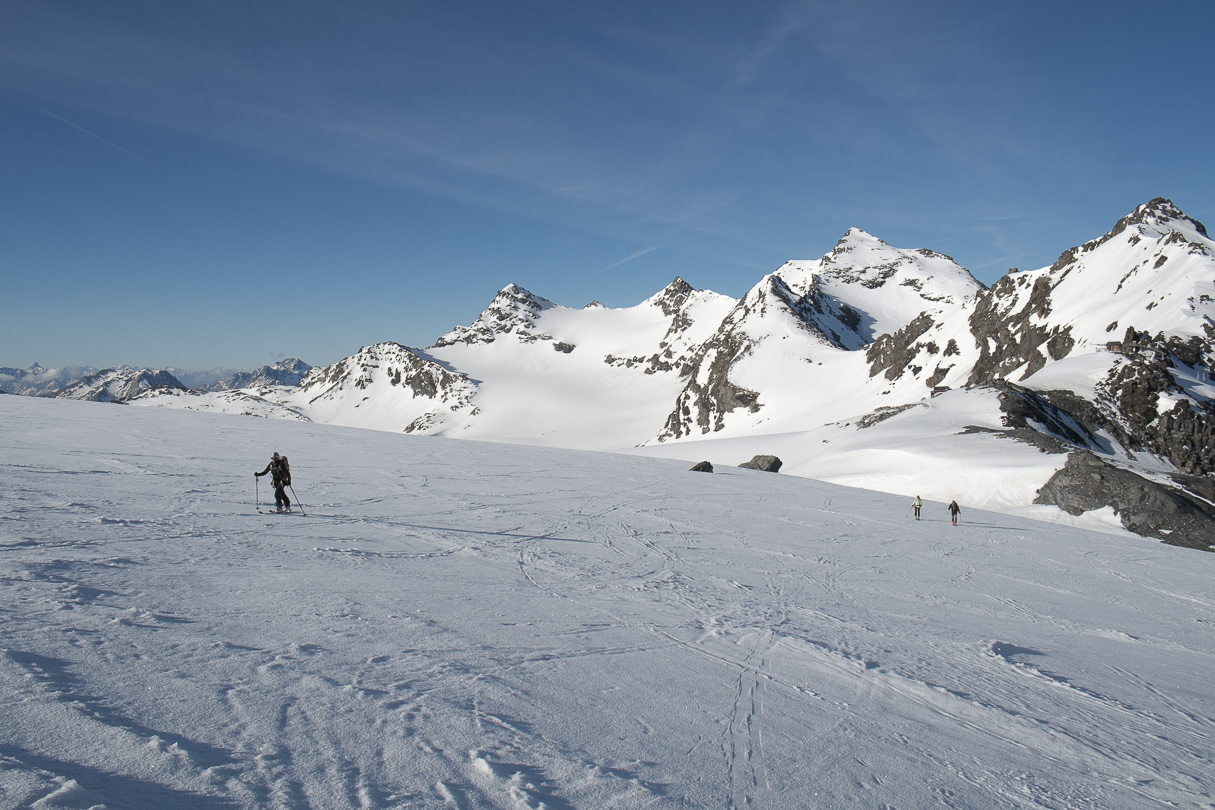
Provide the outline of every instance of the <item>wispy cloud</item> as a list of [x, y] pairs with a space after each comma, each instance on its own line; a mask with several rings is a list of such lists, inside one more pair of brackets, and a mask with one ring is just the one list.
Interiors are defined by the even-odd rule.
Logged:
[[622, 259], [605, 266], [600, 272], [606, 272], [620, 266], [660, 249], [659, 245], [651, 245], [636, 251]]
[[33, 105], [43, 114], [62, 123], [84, 135], [106, 146], [122, 153], [141, 164], [148, 167], [153, 166], [149, 161], [134, 152], [116, 144], [81, 126], [38, 105]]

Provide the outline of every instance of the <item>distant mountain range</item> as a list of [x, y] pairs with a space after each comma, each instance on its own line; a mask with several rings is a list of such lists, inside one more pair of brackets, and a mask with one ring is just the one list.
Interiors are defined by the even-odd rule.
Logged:
[[[1009, 274], [987, 289], [950, 258], [926, 249], [898, 249], [859, 229], [850, 229], [830, 252], [815, 261], [791, 261], [760, 280], [741, 300], [694, 288], [680, 278], [633, 308], [562, 307], [513, 284], [501, 290], [473, 324], [453, 329], [425, 350], [389, 343], [374, 344], [326, 368], [282, 365], [231, 378], [210, 392], [191, 391], [155, 375], [125, 389], [96, 378], [87, 390], [120, 393], [134, 404], [249, 413], [400, 432], [634, 453], [736, 464], [759, 452], [779, 455], [784, 473], [1098, 527], [1116, 528], [1195, 548], [1215, 547], [1215, 383], [1215, 244], [1202, 226], [1164, 199], [1155, 199], [1118, 221], [1108, 234], [1065, 251], [1051, 267]], [[0, 370], [0, 388], [18, 393], [72, 395], [72, 388], [40, 390], [9, 369]]]
[[85, 377], [98, 372], [97, 368], [82, 366], [71, 366], [55, 369], [47, 369], [36, 363], [27, 369], [21, 369], [0, 367], [0, 393], [53, 397], [61, 393], [73, 384]]
[[[48, 369], [36, 364], [27, 369], [0, 368], [0, 393], [4, 393], [106, 402], [127, 402], [152, 390], [203, 391], [222, 391], [278, 385], [293, 386], [298, 384], [312, 367], [297, 358], [290, 358], [251, 372], [227, 372], [222, 379], [213, 379], [215, 372], [190, 373], [174, 369], [137, 369], [126, 366], [99, 370], [93, 367], [71, 366], [58, 369]], [[182, 381], [187, 380], [193, 384], [188, 385]]]

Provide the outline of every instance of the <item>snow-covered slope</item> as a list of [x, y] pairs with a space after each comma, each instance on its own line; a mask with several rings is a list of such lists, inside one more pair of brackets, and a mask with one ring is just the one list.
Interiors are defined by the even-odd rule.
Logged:
[[[450, 441], [297, 423], [0, 396], [0, 573], [5, 589], [0, 672], [0, 807], [162, 807], [561, 808], [924, 807], [1109, 809], [1208, 808], [1215, 798], [1209, 746], [1215, 729], [1215, 606], [1210, 595], [1215, 555], [965, 508], [961, 526], [949, 526], [942, 503], [929, 503], [916, 523], [905, 499], [803, 479], [734, 469], [705, 476], [679, 463], [604, 454]], [[274, 449], [288, 454], [307, 515], [257, 515], [253, 476]]]

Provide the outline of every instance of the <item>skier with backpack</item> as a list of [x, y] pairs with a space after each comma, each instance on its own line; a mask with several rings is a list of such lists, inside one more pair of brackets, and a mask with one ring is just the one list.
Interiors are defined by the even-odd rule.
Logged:
[[280, 456], [279, 452], [274, 452], [270, 461], [263, 471], [254, 473], [255, 477], [260, 477], [271, 473], [275, 494], [276, 510], [280, 512], [291, 511], [291, 503], [285, 491], [291, 484], [291, 477], [289, 464], [286, 456]]
[[958, 517], [961, 511], [961, 510], [956, 500], [952, 500], [948, 507], [948, 509], [951, 515], [952, 523], [955, 527], [957, 525]]

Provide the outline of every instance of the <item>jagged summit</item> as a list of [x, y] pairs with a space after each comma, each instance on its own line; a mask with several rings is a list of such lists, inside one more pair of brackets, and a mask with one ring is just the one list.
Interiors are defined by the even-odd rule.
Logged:
[[1098, 238], [1064, 251], [1051, 267], [1051, 271], [1061, 271], [1066, 269], [1080, 257], [1092, 252], [1121, 237], [1133, 247], [1142, 240], [1157, 241], [1165, 238], [1170, 243], [1185, 243], [1192, 252], [1203, 252], [1211, 256], [1209, 237], [1205, 227], [1202, 223], [1187, 216], [1167, 198], [1155, 198], [1119, 220], [1109, 232]]
[[649, 298], [644, 303], [661, 309], [666, 315], [671, 316], [681, 309], [691, 294], [696, 290], [680, 277], [676, 278], [662, 290]]
[[1145, 204], [1138, 206], [1135, 211], [1118, 222], [1114, 229], [1114, 233], [1120, 232], [1126, 228], [1135, 225], [1157, 226], [1166, 228], [1180, 226], [1192, 228], [1204, 236], [1208, 236], [1205, 226], [1200, 222], [1185, 215], [1170, 199], [1158, 197]]
[[867, 245], [873, 245], [888, 246], [886, 242], [878, 237], [858, 227], [850, 227], [842, 236], [828, 255], [837, 256]]
[[554, 307], [552, 302], [534, 294], [514, 282], [499, 290], [494, 299], [473, 324], [467, 327], [459, 326], [436, 341], [431, 348], [439, 348], [457, 343], [473, 344], [480, 343], [492, 343], [501, 336], [513, 334], [521, 340], [534, 340], [533, 330], [538, 314]]
[[[1130, 328], [1151, 334], [1204, 335], [1215, 321], [1215, 245], [1201, 224], [1185, 215], [1169, 199], [1157, 198], [1120, 219], [1106, 235], [1065, 251], [1049, 268], [1006, 276], [996, 283], [975, 314], [986, 326], [1017, 321], [1024, 327], [1000, 339], [986, 327], [977, 330], [989, 337], [993, 353], [1011, 346], [1023, 354], [1030, 331], [1040, 337], [1051, 332], [1056, 344], [1055, 360], [1077, 347], [1098, 348]], [[992, 368], [1000, 375], [1007, 371], [999, 363]]]
[[674, 293], [685, 294], [692, 292], [694, 288], [686, 281], [682, 277], [676, 276], [664, 289], [660, 294]]
[[297, 386], [312, 369], [310, 365], [295, 357], [277, 361], [272, 365], [266, 365], [255, 371], [247, 372], [239, 372], [207, 386], [205, 390], [220, 391], [279, 385], [286, 386]]
[[985, 287], [949, 256], [926, 249], [900, 249], [859, 228], [850, 228], [831, 251], [816, 261], [799, 260], [788, 262], [776, 271], [795, 292], [817, 298], [830, 297], [839, 305], [861, 314], [855, 329], [866, 343], [901, 329], [927, 310], [957, 309]]

